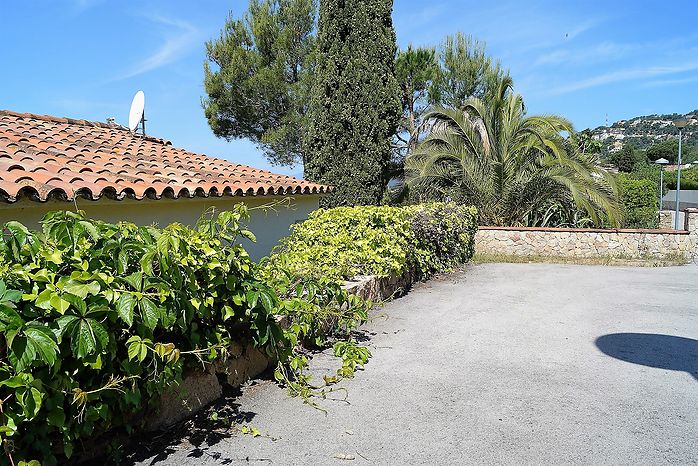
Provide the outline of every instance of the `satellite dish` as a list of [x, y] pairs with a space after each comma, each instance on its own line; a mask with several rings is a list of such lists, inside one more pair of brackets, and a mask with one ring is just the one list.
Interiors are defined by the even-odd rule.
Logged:
[[142, 130], [144, 135], [145, 133], [144, 103], [144, 92], [139, 90], [135, 95], [132, 101], [129, 116], [129, 128], [131, 132], [135, 132], [139, 125], [142, 124]]

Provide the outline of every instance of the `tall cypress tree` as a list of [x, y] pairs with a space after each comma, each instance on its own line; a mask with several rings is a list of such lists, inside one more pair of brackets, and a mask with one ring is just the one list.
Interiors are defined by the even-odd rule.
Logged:
[[309, 112], [310, 125], [306, 139], [305, 178], [332, 185], [336, 188], [336, 193], [322, 201], [324, 206], [374, 204], [381, 202], [387, 186], [391, 151], [391, 138], [397, 127], [401, 113], [400, 90], [395, 75], [396, 38], [392, 23], [392, 0], [321, 0], [317, 42], [317, 59]]

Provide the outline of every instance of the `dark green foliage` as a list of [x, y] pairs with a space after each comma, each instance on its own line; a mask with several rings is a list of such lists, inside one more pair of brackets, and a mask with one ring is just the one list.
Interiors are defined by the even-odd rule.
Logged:
[[658, 206], [659, 188], [658, 184], [651, 180], [647, 179], [636, 180], [624, 175], [618, 175], [619, 192], [625, 213], [624, 227], [629, 228], [656, 228], [658, 223]]
[[[678, 157], [678, 137], [676, 136], [654, 144], [647, 149], [646, 153], [649, 160], [654, 161], [660, 158], [665, 158], [672, 164], [676, 164]], [[698, 149], [691, 145], [684, 142], [682, 145], [682, 163], [688, 163], [698, 160]]]
[[[698, 167], [694, 167], [687, 169], [681, 169], [681, 190], [698, 190]], [[677, 173], [675, 170], [670, 172], [665, 172], [664, 180], [666, 189], [676, 189]]]
[[638, 159], [636, 152], [632, 146], [625, 144], [621, 150], [612, 155], [612, 160], [620, 172], [628, 173], [632, 171]]
[[[44, 217], [42, 232], [31, 232], [16, 221], [5, 224], [0, 244], [0, 386], [3, 414], [0, 418], [0, 437], [7, 455], [0, 462], [40, 459], [43, 465], [56, 464], [57, 458], [72, 459], [74, 446], [89, 446], [90, 440], [110, 430], [139, 428], [144, 414], [155, 406], [164, 390], [181, 381], [184, 368], [208, 366], [225, 355], [232, 342], [249, 342], [279, 361], [275, 377], [288, 386], [292, 394], [307, 398], [314, 394], [303, 371], [307, 359], [295, 346], [307, 340], [318, 346], [331, 346], [330, 338], [348, 338], [348, 333], [367, 318], [369, 303], [347, 293], [338, 281], [295, 274], [280, 266], [262, 273], [239, 244], [239, 238], [255, 238], [239, 224], [248, 218], [246, 208], [240, 204], [232, 211], [204, 217], [194, 229], [177, 224], [162, 229], [123, 223], [116, 225], [86, 219], [81, 213], [53, 212]], [[348, 340], [340, 376], [351, 376], [356, 358], [363, 365], [366, 354]], [[290, 316], [292, 325], [283, 331], [277, 323], [276, 314]]]
[[311, 180], [335, 186], [336, 192], [322, 201], [324, 206], [375, 204], [383, 199], [389, 176], [389, 165], [391, 157], [391, 139], [396, 130], [401, 111], [400, 92], [394, 72], [394, 62], [396, 53], [395, 34], [392, 24], [392, 0], [349, 0], [338, 2], [328, 0], [321, 3], [317, 42], [317, 60], [310, 104], [310, 124], [306, 140], [306, 152], [305, 177]]
[[449, 204], [436, 203], [402, 207], [375, 206], [355, 207], [341, 207], [313, 212], [305, 222], [293, 226], [292, 234], [282, 241], [281, 246], [270, 259], [269, 266], [276, 269], [281, 262], [283, 268], [298, 274], [309, 273], [337, 280], [353, 278], [359, 275], [398, 275], [407, 270], [413, 270], [420, 277], [425, 277], [469, 260], [473, 253], [474, 236], [477, 224], [477, 213], [475, 208]]
[[[5, 225], [0, 251], [3, 260], [0, 285], [4, 302], [0, 304], [0, 331], [9, 351], [0, 365], [0, 390], [4, 411], [0, 436], [12, 439], [16, 458], [42, 458], [45, 465], [56, 461], [50, 444], [63, 445], [60, 456], [70, 457], [76, 441], [131, 422], [135, 413], [142, 412], [167, 386], [180, 380], [184, 363], [215, 359], [218, 351], [233, 339], [250, 341], [261, 347], [274, 346], [286, 340], [272, 313], [279, 303], [273, 289], [252, 276], [253, 264], [235, 238], [252, 234], [238, 227], [247, 212], [242, 208], [202, 221], [196, 230], [174, 224], [164, 229], [123, 224], [115, 225], [86, 219], [80, 214], [65, 212], [48, 213], [43, 222], [43, 233], [33, 233], [14, 221]], [[31, 393], [32, 401], [29, 407], [26, 393]]]
[[306, 114], [312, 76], [315, 20], [317, 7], [316, 0], [251, 0], [247, 14], [242, 19], [228, 18], [220, 37], [206, 43], [207, 61], [204, 65], [205, 76], [204, 85], [208, 98], [203, 101], [206, 117], [215, 135], [228, 139], [247, 138], [259, 145], [273, 164], [292, 165], [302, 160], [302, 137], [306, 128]]
[[433, 203], [406, 207], [412, 213], [411, 228], [414, 235], [416, 270], [420, 277], [427, 277], [435, 273], [446, 271], [471, 259], [474, 253], [474, 238], [477, 228], [477, 210], [473, 207], [465, 207], [450, 203]]

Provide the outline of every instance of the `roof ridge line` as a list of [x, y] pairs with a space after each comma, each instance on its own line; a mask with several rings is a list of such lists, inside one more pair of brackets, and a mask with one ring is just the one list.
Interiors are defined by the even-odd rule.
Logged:
[[[106, 129], [111, 129], [131, 132], [128, 128], [118, 123], [110, 124], [105, 122], [82, 119], [76, 119], [68, 117], [58, 117], [50, 115], [41, 115], [28, 112], [22, 113], [6, 109], [0, 109], [0, 115], [6, 115], [21, 118], [29, 118], [58, 123], [92, 127], [98, 127]], [[145, 135], [142, 139], [168, 146], [172, 145], [171, 141], [161, 138]]]

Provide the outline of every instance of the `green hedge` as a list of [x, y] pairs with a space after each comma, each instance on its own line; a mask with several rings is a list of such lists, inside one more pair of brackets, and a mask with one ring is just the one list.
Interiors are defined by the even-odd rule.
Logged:
[[658, 225], [658, 205], [659, 187], [657, 183], [648, 179], [633, 179], [627, 176], [619, 175], [618, 180], [620, 197], [625, 211], [625, 218], [623, 226], [626, 228], [656, 228]]
[[[344, 336], [367, 318], [368, 303], [344, 291], [339, 283], [297, 276], [287, 271], [276, 271], [277, 278], [270, 280], [261, 273], [238, 241], [239, 237], [255, 238], [239, 224], [248, 218], [246, 207], [239, 205], [232, 211], [203, 217], [195, 229], [176, 224], [163, 229], [88, 220], [81, 213], [50, 212], [42, 222], [42, 232], [33, 232], [15, 221], [5, 224], [0, 249], [0, 397], [3, 401], [0, 434], [7, 456], [0, 461], [40, 459], [45, 466], [72, 458], [74, 447], [109, 430], [137, 428], [168, 386], [178, 383], [187, 364], [198, 368], [223, 356], [233, 341], [252, 343], [280, 361], [275, 374], [294, 394], [306, 398], [313, 395], [302, 372], [308, 359], [295, 349], [299, 342], [311, 339], [317, 344], [326, 344], [332, 336]], [[275, 319], [277, 314], [298, 317], [290, 328], [282, 330]], [[342, 376], [350, 376], [356, 364], [344, 350]]]
[[[698, 190], [698, 167], [691, 167], [691, 168], [681, 170], [681, 190]], [[676, 189], [676, 171], [672, 172], [666, 172], [664, 175], [664, 181], [667, 189]]]
[[444, 271], [471, 258], [473, 254], [474, 234], [477, 227], [477, 212], [475, 208], [442, 203], [433, 203], [403, 207], [377, 206], [342, 207], [326, 210], [320, 209], [312, 213], [305, 222], [292, 226], [292, 234], [283, 241], [270, 260], [271, 265], [282, 261], [292, 272], [327, 277], [338, 280], [351, 278], [361, 275], [375, 275], [384, 276], [401, 273], [408, 269], [414, 269], [421, 278], [437, 272]]

